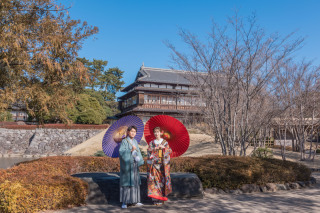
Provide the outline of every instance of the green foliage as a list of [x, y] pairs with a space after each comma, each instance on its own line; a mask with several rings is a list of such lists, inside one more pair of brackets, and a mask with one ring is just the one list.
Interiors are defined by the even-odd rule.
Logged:
[[121, 79], [122, 79], [123, 71], [116, 67], [105, 70], [108, 62], [103, 60], [99, 60], [93, 59], [93, 61], [90, 61], [85, 58], [78, 58], [79, 61], [83, 63], [83, 64], [88, 70], [90, 74], [90, 82], [88, 85], [93, 91], [95, 90], [100, 92], [105, 101], [114, 101], [115, 99], [115, 95], [121, 88], [124, 83]]
[[98, 91], [89, 89], [86, 89], [82, 92], [85, 94], [87, 94], [95, 98], [99, 101], [99, 103], [103, 108], [105, 112], [106, 116], [106, 117], [115, 115], [116, 114], [120, 112], [117, 107], [118, 107], [118, 103], [114, 101], [106, 101], [103, 96], [103, 92], [102, 91]]
[[272, 150], [266, 147], [259, 147], [252, 153], [252, 157], [265, 158], [271, 158], [273, 157], [273, 153]]
[[85, 124], [102, 124], [103, 120], [106, 119], [106, 115], [105, 111], [97, 99], [89, 95], [85, 94], [79, 94], [79, 99], [77, 103], [74, 108], [69, 110], [68, 115], [69, 113], [69, 117], [74, 123]]
[[100, 89], [104, 90], [105, 92], [105, 97], [104, 95], [105, 100], [111, 101], [115, 100], [115, 95], [121, 88], [124, 83], [121, 79], [122, 79], [123, 70], [122, 72], [118, 67], [113, 67], [115, 68], [110, 68], [106, 71], [104, 71], [102, 75], [100, 77]]
[[98, 151], [93, 155], [96, 157], [105, 157], [106, 156], [104, 152], [101, 150], [99, 151]]
[[1, 112], [0, 110], [0, 121], [13, 121], [12, 116], [13, 115], [9, 112], [7, 111]]

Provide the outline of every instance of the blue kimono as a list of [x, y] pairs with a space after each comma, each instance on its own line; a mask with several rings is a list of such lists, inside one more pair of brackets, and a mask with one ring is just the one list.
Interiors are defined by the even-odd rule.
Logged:
[[[126, 204], [131, 203], [136, 203], [140, 202], [140, 189], [141, 181], [139, 171], [139, 166], [143, 165], [144, 163], [137, 141], [133, 137], [132, 141], [128, 136], [127, 138], [123, 139], [121, 143], [119, 151], [120, 167], [120, 201]], [[136, 147], [136, 155], [141, 160], [136, 161], [132, 154], [131, 150], [132, 146], [128, 141], [130, 140], [132, 144]]]

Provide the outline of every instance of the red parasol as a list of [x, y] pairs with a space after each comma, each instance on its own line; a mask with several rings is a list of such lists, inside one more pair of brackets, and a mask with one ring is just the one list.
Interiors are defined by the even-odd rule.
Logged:
[[148, 144], [153, 140], [155, 139], [153, 132], [154, 127], [160, 127], [162, 135], [162, 139], [163, 137], [169, 144], [173, 152], [171, 153], [171, 157], [177, 157], [181, 155], [186, 152], [189, 146], [190, 141], [188, 132], [185, 126], [178, 120], [170, 116], [166, 115], [156, 115], [158, 116], [154, 116], [148, 120], [145, 126], [144, 133], [145, 138]]

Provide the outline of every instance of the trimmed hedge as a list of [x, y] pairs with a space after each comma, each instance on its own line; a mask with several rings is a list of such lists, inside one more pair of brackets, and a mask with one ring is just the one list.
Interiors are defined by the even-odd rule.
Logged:
[[[106, 157], [79, 157], [61, 156], [59, 157], [48, 157], [37, 160], [25, 162], [6, 170], [0, 170], [0, 212], [36, 212], [48, 209], [58, 209], [81, 205], [85, 203], [85, 199], [87, 195], [87, 184], [79, 179], [69, 175], [81, 172], [119, 172], [119, 160]], [[239, 187], [244, 184], [248, 184], [255, 183], [261, 185], [271, 182], [275, 182], [279, 183], [301, 181], [309, 180], [311, 172], [307, 167], [301, 164], [273, 159], [265, 159], [245, 157], [209, 156], [192, 158], [188, 157], [174, 158], [171, 162], [171, 172], [191, 172], [196, 173], [202, 182], [204, 188], [211, 187], [234, 189]], [[141, 167], [140, 171], [146, 172], [146, 165]]]
[[35, 125], [25, 125], [10, 124], [6, 125], [2, 125], [1, 128], [12, 129], [18, 129], [35, 130], [36, 128], [51, 129], [105, 129], [109, 128], [110, 125], [108, 124], [97, 125], [83, 124], [69, 124], [71, 125], [63, 124], [53, 124]]
[[240, 187], [245, 184], [253, 184], [264, 185], [267, 183], [280, 183], [302, 181], [306, 181], [310, 179], [311, 171], [309, 168], [302, 164], [288, 161], [284, 161], [276, 159], [266, 158], [236, 157], [232, 156], [205, 156], [207, 157], [189, 158], [178, 158], [173, 160], [171, 165], [172, 171], [191, 172], [196, 173], [202, 182], [204, 188], [209, 188], [214, 187], [224, 189], [235, 189]]

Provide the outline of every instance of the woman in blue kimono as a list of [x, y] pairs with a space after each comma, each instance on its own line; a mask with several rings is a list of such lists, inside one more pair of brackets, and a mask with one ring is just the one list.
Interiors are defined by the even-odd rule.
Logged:
[[120, 202], [122, 202], [122, 208], [127, 208], [127, 204], [134, 204], [137, 206], [142, 206], [140, 194], [140, 187], [141, 183], [139, 171], [139, 167], [145, 163], [143, 159], [137, 142], [134, 138], [138, 128], [134, 126], [130, 126], [127, 130], [127, 137], [122, 140], [119, 151], [120, 167]]

